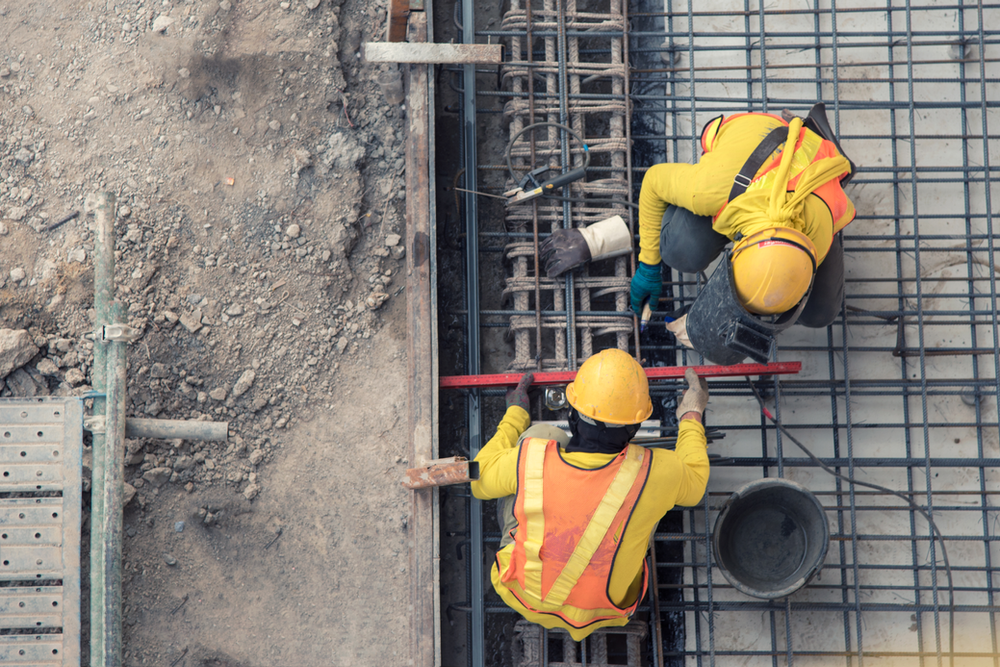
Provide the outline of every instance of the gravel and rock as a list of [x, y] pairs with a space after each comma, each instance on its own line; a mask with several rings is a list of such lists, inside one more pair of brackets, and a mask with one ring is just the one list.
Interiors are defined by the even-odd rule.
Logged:
[[[180, 585], [162, 573], [203, 572], [212, 600], [241, 588], [213, 569], [222, 560], [249, 578], [257, 571], [239, 569], [256, 544], [235, 553], [160, 542], [201, 537], [230, 545], [274, 528], [263, 519], [244, 534], [226, 533], [261, 506], [280, 514], [270, 503], [301, 486], [317, 497], [342, 487], [339, 516], [297, 514], [295, 520], [368, 534], [379, 553], [366, 559], [399, 559], [405, 533], [393, 534], [381, 521], [397, 522], [403, 503], [392, 473], [354, 490], [348, 477], [320, 483], [309, 478], [338, 470], [326, 461], [300, 474], [287, 472], [297, 456], [314, 455], [300, 435], [330, 414], [354, 419], [396, 392], [406, 364], [395, 350], [405, 309], [399, 277], [404, 263], [404, 109], [387, 105], [374, 81], [380, 68], [360, 58], [360, 44], [384, 33], [386, 6], [341, 0], [166, 2], [124, 1], [39, 10], [39, 3], [9, 3], [0, 9], [0, 245], [0, 397], [92, 396], [94, 372], [93, 310], [95, 241], [89, 200], [99, 189], [117, 193], [116, 279], [126, 322], [141, 334], [128, 348], [128, 416], [229, 422], [228, 442], [129, 440], [126, 444], [126, 665], [171, 664], [178, 632], [158, 629], [184, 620], [159, 609]], [[314, 551], [329, 557], [314, 569], [349, 586], [338, 535]], [[366, 664], [403, 664], [359, 637], [338, 636], [338, 642], [358, 641], [350, 653]], [[393, 419], [380, 414], [365, 433], [377, 447], [400, 446], [383, 427]], [[173, 514], [184, 502], [205, 503], [183, 533], [173, 533]], [[213, 628], [228, 609], [203, 610], [192, 601], [185, 610]], [[370, 399], [348, 393], [368, 371], [374, 373]], [[395, 591], [385, 590], [386, 615], [401, 614]], [[289, 646], [299, 634], [276, 630]], [[332, 437], [327, 427], [306, 442]], [[394, 416], [402, 409], [393, 404], [381, 409]], [[299, 539], [291, 528], [281, 541]], [[280, 541], [265, 553], [279, 554]]]

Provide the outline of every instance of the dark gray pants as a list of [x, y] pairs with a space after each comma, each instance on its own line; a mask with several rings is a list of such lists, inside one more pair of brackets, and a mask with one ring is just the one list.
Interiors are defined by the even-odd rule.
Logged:
[[[729, 242], [729, 238], [713, 230], [711, 217], [697, 215], [685, 209], [671, 205], [666, 210], [661, 225], [660, 253], [664, 264], [681, 272], [692, 273], [703, 271], [723, 250]], [[824, 260], [817, 269], [811, 293], [797, 323], [810, 328], [823, 328], [833, 323], [840, 311], [844, 293], [844, 272], [843, 243], [841, 235], [837, 234]]]

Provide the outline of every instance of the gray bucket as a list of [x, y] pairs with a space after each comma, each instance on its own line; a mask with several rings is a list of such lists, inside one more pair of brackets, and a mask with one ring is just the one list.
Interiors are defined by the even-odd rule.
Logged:
[[716, 521], [713, 534], [713, 547], [715, 559], [727, 580], [739, 591], [758, 598], [775, 599], [789, 595], [805, 585], [822, 567], [828, 548], [829, 528], [823, 507], [814, 495], [801, 484], [780, 478], [766, 478], [749, 483], [731, 495]]

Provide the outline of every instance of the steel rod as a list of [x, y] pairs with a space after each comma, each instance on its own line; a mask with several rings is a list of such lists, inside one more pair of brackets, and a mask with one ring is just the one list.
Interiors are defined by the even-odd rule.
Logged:
[[[107, 365], [106, 439], [107, 447], [102, 484], [93, 490], [103, 492], [104, 512], [100, 528], [102, 536], [104, 597], [103, 622], [103, 644], [97, 649], [101, 652], [97, 664], [110, 667], [122, 665], [122, 557], [124, 494], [124, 465], [126, 422], [126, 342], [116, 341], [108, 345]], [[112, 320], [117, 323], [125, 320], [124, 309], [119, 302], [114, 302], [112, 309]]]
[[134, 438], [177, 439], [200, 441], [227, 441], [229, 422], [213, 422], [189, 420], [171, 420], [161, 419], [127, 418], [125, 422], [125, 438]]
[[[103, 338], [103, 326], [112, 323], [112, 303], [114, 295], [116, 201], [113, 193], [99, 192], [96, 197], [94, 236], [94, 295], [95, 314], [93, 386], [98, 395], [94, 398], [93, 415], [107, 419], [107, 403], [105, 396], [107, 391], [108, 345]], [[106, 648], [109, 642], [108, 632], [113, 633], [115, 629], [105, 627], [105, 613], [108, 603], [105, 575], [107, 570], [104, 528], [106, 513], [105, 483], [107, 464], [107, 435], [103, 430], [93, 433], [92, 446], [91, 529], [90, 554], [90, 664], [94, 667], [114, 667], [118, 663], [106, 663]]]
[[[474, 194], [466, 192], [464, 196], [465, 232], [465, 248], [466, 306], [468, 311], [466, 335], [466, 368], [471, 375], [480, 372], [479, 318], [478, 313], [480, 301], [478, 249], [478, 201]], [[476, 69], [474, 65], [465, 65], [463, 69], [463, 86], [462, 141], [465, 187], [469, 190], [476, 190], [478, 186], [477, 162]], [[470, 598], [475, 602], [482, 601], [484, 593], [484, 580], [482, 550], [482, 505], [479, 500], [470, 497], [468, 511], [470, 537], [469, 572]], [[470, 654], [472, 667], [484, 667], [485, 633], [484, 618], [481, 605], [473, 604], [470, 622]], [[477, 392], [472, 390], [467, 397], [466, 412], [470, 459], [475, 457], [482, 445], [480, 400]], [[473, 0], [461, 0], [462, 20], [462, 43], [475, 44], [475, 5]]]

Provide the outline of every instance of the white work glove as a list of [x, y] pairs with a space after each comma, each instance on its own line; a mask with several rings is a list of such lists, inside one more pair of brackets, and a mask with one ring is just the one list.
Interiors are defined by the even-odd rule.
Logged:
[[632, 238], [627, 225], [620, 216], [614, 216], [584, 228], [558, 229], [540, 245], [540, 259], [549, 278], [556, 277], [580, 266], [586, 262], [628, 254], [632, 249]]
[[674, 321], [666, 323], [666, 329], [672, 333], [673, 333], [678, 342], [691, 349], [695, 349], [694, 348], [689, 339], [686, 328], [686, 314]]
[[687, 412], [697, 412], [700, 416], [704, 413], [709, 397], [708, 387], [705, 379], [699, 377], [692, 368], [687, 368], [685, 375], [685, 379], [689, 387], [685, 392], [681, 401], [676, 411], [676, 416], [679, 421]]

